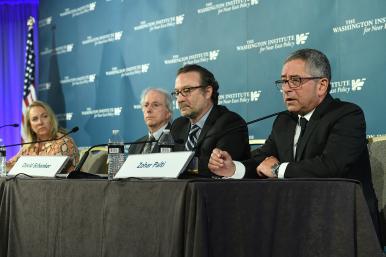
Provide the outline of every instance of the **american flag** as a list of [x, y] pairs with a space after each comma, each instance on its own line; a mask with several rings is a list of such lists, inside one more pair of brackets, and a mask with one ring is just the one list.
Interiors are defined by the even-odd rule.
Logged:
[[[33, 25], [35, 21], [33, 17], [30, 17], [27, 23], [28, 27], [28, 32], [26, 46], [25, 72], [24, 84], [23, 97], [22, 105], [22, 109], [23, 115], [25, 111], [30, 104], [37, 99], [35, 89], [35, 55], [34, 50], [33, 29]], [[26, 137], [22, 128], [22, 138], [26, 142]], [[22, 114], [22, 126], [23, 128], [25, 124], [24, 117]]]

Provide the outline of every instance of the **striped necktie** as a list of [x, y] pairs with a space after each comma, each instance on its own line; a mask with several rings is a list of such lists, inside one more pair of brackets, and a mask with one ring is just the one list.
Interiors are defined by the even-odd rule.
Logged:
[[149, 139], [147, 140], [151, 142], [147, 142], [144, 147], [142, 151], [143, 154], [151, 153], [152, 149], [153, 142], [155, 139], [153, 135], [151, 135], [147, 138]]
[[195, 147], [197, 143], [197, 133], [200, 129], [201, 128], [197, 125], [193, 125], [190, 130], [189, 133], [188, 138], [185, 145], [185, 149], [189, 151], [192, 151]]

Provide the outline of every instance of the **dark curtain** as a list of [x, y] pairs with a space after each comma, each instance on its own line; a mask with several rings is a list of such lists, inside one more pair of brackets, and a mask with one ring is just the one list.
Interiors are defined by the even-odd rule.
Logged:
[[[6, 1], [0, 0], [0, 92], [0, 126], [5, 124], [16, 123], [21, 124], [22, 110], [22, 102], [25, 61], [25, 53], [27, 33], [28, 29], [27, 25], [27, 21], [30, 16], [34, 17], [36, 22], [34, 26], [35, 50], [36, 60], [38, 59], [38, 47], [37, 42], [38, 36], [37, 29], [39, 1], [35, 0], [24, 1], [10, 0]], [[21, 128], [5, 127], [0, 129], [0, 143], [7, 145], [8, 144], [19, 143], [21, 139]], [[7, 159], [14, 155], [19, 149], [19, 147], [12, 147], [7, 149]], [[35, 82], [38, 82], [38, 68], [36, 68]], [[36, 61], [36, 66], [39, 63]]]

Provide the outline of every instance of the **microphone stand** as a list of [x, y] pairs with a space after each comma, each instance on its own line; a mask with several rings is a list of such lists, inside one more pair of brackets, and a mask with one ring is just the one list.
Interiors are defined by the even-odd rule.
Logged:
[[222, 133], [217, 134], [213, 133], [205, 136], [204, 139], [204, 140], [200, 140], [200, 144], [197, 144], [194, 149], [195, 153], [197, 153], [198, 148], [201, 146], [202, 142], [207, 138], [213, 137], [214, 136], [218, 138], [220, 138], [227, 134], [231, 132], [236, 132], [234, 131], [242, 130], [246, 129], [248, 125], [264, 120], [278, 115], [284, 113], [288, 112], [286, 111], [280, 111], [282, 112], [278, 112], [268, 115], [252, 120], [242, 125], [234, 126], [224, 130]]
[[[97, 147], [108, 146], [108, 144], [104, 143], [106, 144], [99, 144], [91, 146], [83, 155], [81, 159], [75, 168], [74, 171], [70, 172], [70, 174], [74, 173], [84, 173], [86, 172], [81, 172], [81, 169], [88, 157], [92, 149], [96, 148]], [[144, 144], [149, 143], [158, 142], [158, 140], [149, 140], [145, 141], [140, 141], [128, 142], [124, 142], [124, 145], [139, 144]], [[75, 174], [73, 174], [74, 176], [75, 177], [70, 176], [67, 178], [76, 178]], [[84, 176], [80, 176], [78, 177], [82, 177]], [[91, 173], [86, 173], [89, 174]], [[92, 175], [94, 175], [93, 173]]]
[[272, 114], [261, 117], [254, 120], [252, 120], [246, 123], [246, 125], [248, 125], [264, 120], [278, 115], [287, 111], [280, 111], [282, 112], [277, 112]]
[[79, 129], [79, 127], [73, 127], [70, 131], [64, 134], [61, 137], [53, 139], [39, 140], [31, 142], [20, 143], [18, 144], [5, 145], [5, 147], [10, 147], [22, 145], [27, 145], [39, 143], [42, 143], [50, 141], [54, 141], [59, 140], [68, 135], [77, 132]]
[[8, 124], [0, 126], [0, 129], [6, 127], [19, 127], [19, 124], [18, 124], [14, 123], [16, 124]]
[[16, 144], [5, 145], [4, 147], [8, 147], [19, 146], [30, 144], [40, 143], [45, 142], [51, 141], [55, 141], [59, 140], [72, 133], [74, 133], [78, 131], [79, 129], [79, 127], [73, 127], [69, 132], [64, 134], [60, 137], [55, 139], [39, 140], [31, 142], [20, 143]]
[[97, 144], [99, 145], [94, 145], [89, 148], [83, 155], [81, 159], [75, 168], [73, 172], [80, 172], [80, 170], [84, 164], [91, 150], [97, 147], [107, 146], [107, 144]]

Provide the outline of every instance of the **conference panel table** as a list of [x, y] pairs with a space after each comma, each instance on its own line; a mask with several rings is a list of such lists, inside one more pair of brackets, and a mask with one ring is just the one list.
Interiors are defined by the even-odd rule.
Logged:
[[375, 257], [383, 255], [378, 243], [360, 185], [350, 180], [159, 180], [126, 180], [112, 181], [93, 179], [30, 179], [17, 177], [12, 179], [0, 178], [0, 256], [17, 257], [77, 257], [116, 257], [123, 256], [144, 257], [169, 256], [203, 257], [216, 256], [220, 257], [261, 256], [272, 257], [294, 256], [298, 257], [309, 256]]

